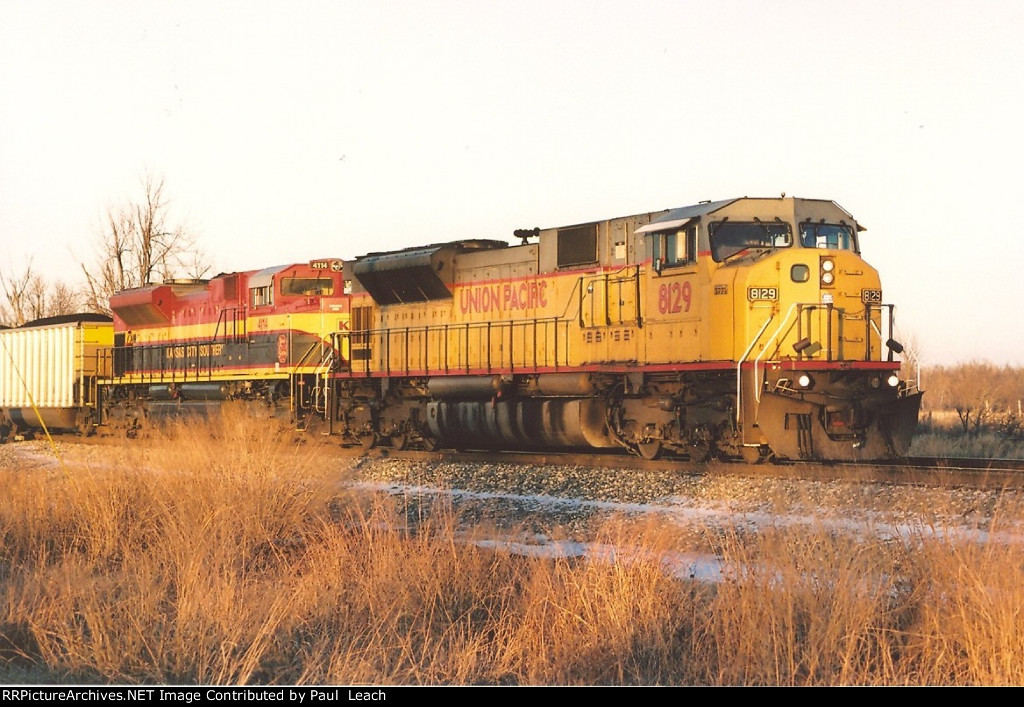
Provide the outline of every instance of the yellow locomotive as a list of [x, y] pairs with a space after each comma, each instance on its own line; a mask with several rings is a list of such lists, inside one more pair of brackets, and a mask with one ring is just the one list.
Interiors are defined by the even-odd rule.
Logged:
[[370, 445], [476, 448], [626, 448], [651, 459], [665, 453], [701, 460], [711, 455], [759, 460], [768, 457], [833, 460], [875, 459], [905, 455], [916, 425], [921, 393], [900, 375], [900, 346], [893, 338], [893, 305], [884, 303], [878, 273], [859, 256], [859, 224], [833, 201], [782, 197], [733, 199], [558, 228], [517, 231], [521, 245], [489, 240], [459, 241], [366, 255], [344, 263], [347, 320], [331, 333], [332, 370], [325, 374], [330, 426], [348, 440]]

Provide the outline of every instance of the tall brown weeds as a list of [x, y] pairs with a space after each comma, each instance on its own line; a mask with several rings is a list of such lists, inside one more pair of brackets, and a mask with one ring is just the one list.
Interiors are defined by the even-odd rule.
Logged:
[[0, 468], [0, 676], [5, 682], [495, 684], [727, 684], [800, 685], [863, 684], [1020, 684], [1024, 682], [1018, 508], [996, 509], [996, 526], [967, 533], [932, 519], [906, 527], [869, 528], [857, 535], [838, 532], [825, 516], [797, 527], [709, 527], [697, 534], [724, 566], [724, 581], [705, 584], [681, 575], [668, 559], [685, 548], [669, 522], [616, 519], [596, 528], [588, 546], [570, 554], [529, 556], [480, 543], [492, 530], [465, 522], [441, 495], [431, 503], [345, 491], [346, 464], [325, 455], [317, 437], [297, 443], [292, 434], [232, 412], [208, 425], [179, 424], [90, 463], [68, 463], [68, 472]]

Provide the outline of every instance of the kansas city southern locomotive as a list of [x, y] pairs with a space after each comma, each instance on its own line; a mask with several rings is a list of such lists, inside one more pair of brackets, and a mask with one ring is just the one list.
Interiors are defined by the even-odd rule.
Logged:
[[347, 444], [500, 449], [627, 449], [650, 459], [665, 454], [694, 459], [719, 457], [857, 460], [905, 455], [916, 425], [921, 393], [899, 373], [901, 346], [893, 338], [893, 305], [884, 302], [878, 273], [860, 257], [860, 225], [833, 201], [781, 197], [732, 199], [557, 228], [517, 231], [521, 244], [484, 239], [437, 243], [342, 260], [330, 259], [215, 277], [208, 281], [171, 282], [122, 292], [112, 298], [114, 341], [99, 365], [99, 424], [121, 421], [131, 433], [148, 418], [214, 408], [226, 400], [247, 398], [306, 427], [315, 423]]

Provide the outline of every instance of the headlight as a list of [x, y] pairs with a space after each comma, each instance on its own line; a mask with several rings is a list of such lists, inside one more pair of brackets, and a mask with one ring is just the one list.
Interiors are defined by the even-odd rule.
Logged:
[[812, 383], [812, 379], [809, 375], [805, 374], [801, 374], [797, 380], [798, 385], [802, 388], [807, 388], [811, 387]]
[[831, 256], [827, 257], [822, 257], [820, 261], [820, 286], [825, 287], [832, 287], [836, 279], [835, 268], [835, 263], [833, 258]]
[[875, 389], [879, 388], [881, 384], [881, 379], [877, 376], [872, 376], [869, 381], [870, 387]]
[[890, 387], [897, 387], [900, 381], [898, 375], [894, 373], [888, 377], [887, 382]]

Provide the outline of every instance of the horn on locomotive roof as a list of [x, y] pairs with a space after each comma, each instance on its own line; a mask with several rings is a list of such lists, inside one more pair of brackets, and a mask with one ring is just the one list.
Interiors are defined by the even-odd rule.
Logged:
[[527, 244], [529, 238], [534, 237], [539, 237], [540, 229], [538, 226], [531, 229], [516, 229], [514, 232], [514, 236], [520, 238], [522, 241], [522, 245]]

